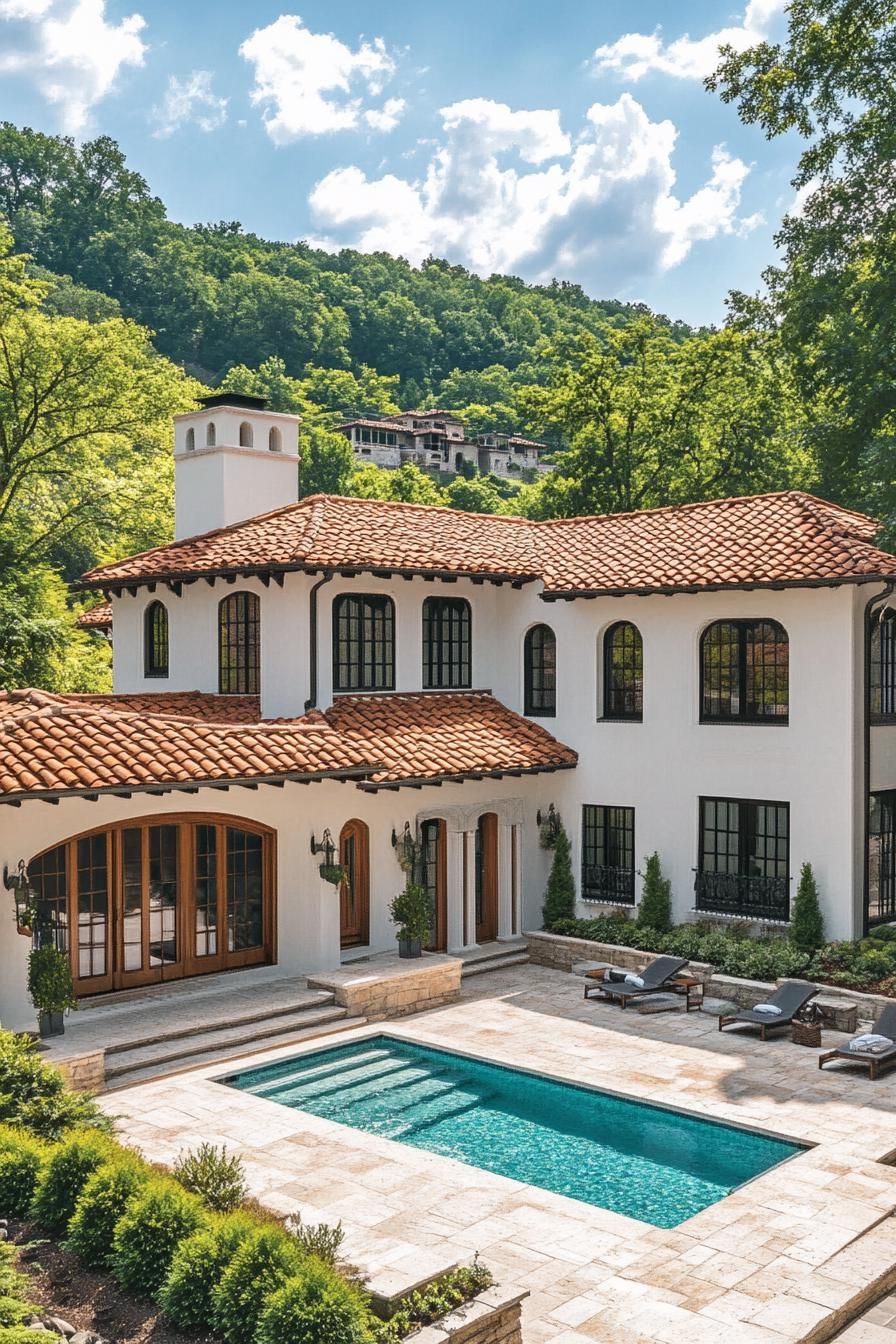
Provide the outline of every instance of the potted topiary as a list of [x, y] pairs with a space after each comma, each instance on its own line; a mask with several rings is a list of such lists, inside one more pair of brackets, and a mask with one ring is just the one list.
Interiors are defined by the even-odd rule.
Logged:
[[431, 915], [429, 899], [424, 888], [418, 884], [408, 882], [405, 887], [393, 900], [390, 907], [390, 916], [393, 922], [399, 926], [397, 935], [399, 947], [399, 956], [403, 958], [421, 957], [423, 942], [429, 937], [431, 922]]
[[68, 956], [50, 943], [36, 948], [30, 953], [28, 975], [28, 989], [32, 1002], [38, 1013], [38, 1025], [41, 1038], [64, 1033], [64, 1011], [78, 1007], [74, 996], [72, 974]]

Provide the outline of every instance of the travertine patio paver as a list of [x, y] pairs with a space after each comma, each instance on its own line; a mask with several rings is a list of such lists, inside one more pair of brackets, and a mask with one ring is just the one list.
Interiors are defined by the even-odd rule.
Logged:
[[[414, 1277], [480, 1251], [503, 1283], [530, 1290], [523, 1315], [525, 1344], [680, 1344], [785, 1344], [830, 1337], [865, 1293], [896, 1260], [896, 1169], [879, 1161], [896, 1149], [896, 1077], [872, 1084], [856, 1073], [817, 1071], [817, 1054], [780, 1039], [763, 1045], [753, 1035], [717, 1032], [714, 1019], [700, 1013], [644, 1015], [581, 999], [580, 981], [564, 973], [526, 965], [477, 978], [466, 985], [459, 1003], [379, 1028], [392, 1033], [817, 1145], [671, 1230], [660, 1229], [428, 1153], [341, 1126], [213, 1082], [229, 1068], [208, 1067], [109, 1094], [103, 1102], [121, 1120], [121, 1132], [156, 1160], [171, 1161], [182, 1148], [206, 1138], [242, 1152], [252, 1192], [281, 1214], [300, 1209], [306, 1221], [344, 1221], [347, 1254], [377, 1281]], [[298, 1053], [288, 1046], [257, 1057], [262, 1063]], [[871, 1319], [858, 1328], [887, 1329]]]

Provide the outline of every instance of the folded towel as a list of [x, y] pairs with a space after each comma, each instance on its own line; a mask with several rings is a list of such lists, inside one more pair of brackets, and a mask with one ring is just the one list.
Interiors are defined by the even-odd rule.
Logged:
[[894, 1043], [892, 1039], [878, 1033], [866, 1033], [850, 1040], [848, 1049], [865, 1050], [870, 1049], [874, 1050], [890, 1048]]
[[625, 977], [625, 983], [638, 988], [644, 988], [644, 981], [642, 977], [634, 974], [627, 974]]
[[768, 1003], [755, 1004], [753, 1010], [754, 1011], [771, 1015], [780, 1015], [782, 1010], [778, 1006]]

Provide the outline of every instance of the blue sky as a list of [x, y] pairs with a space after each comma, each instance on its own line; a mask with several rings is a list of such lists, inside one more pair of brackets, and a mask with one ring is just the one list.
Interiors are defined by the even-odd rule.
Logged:
[[700, 0], [596, 0], [453, 0], [450, 5], [309, 0], [296, 6], [216, 0], [0, 0], [0, 118], [82, 138], [109, 133], [182, 223], [235, 218], [262, 236], [388, 250], [418, 261], [432, 251], [485, 274], [503, 270], [534, 281], [556, 277], [579, 282], [594, 296], [639, 300], [689, 322], [721, 321], [728, 289], [754, 290], [774, 253], [772, 234], [795, 195], [789, 184], [798, 147], [792, 142], [769, 143], [701, 86], [721, 37], [740, 45], [782, 33], [784, 0], [742, 0], [741, 8]]

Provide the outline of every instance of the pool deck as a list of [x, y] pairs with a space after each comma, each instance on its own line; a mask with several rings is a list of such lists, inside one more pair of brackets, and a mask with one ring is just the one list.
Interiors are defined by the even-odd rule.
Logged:
[[[862, 1070], [834, 1067], [819, 1073], [816, 1052], [779, 1038], [763, 1045], [752, 1032], [718, 1032], [715, 1018], [699, 1013], [642, 1014], [582, 998], [582, 981], [565, 973], [528, 965], [484, 975], [465, 983], [459, 1003], [341, 1036], [339, 1044], [382, 1031], [817, 1145], [669, 1231], [222, 1087], [214, 1078], [300, 1052], [294, 1045], [111, 1092], [101, 1102], [119, 1121], [119, 1133], [153, 1160], [166, 1162], [203, 1139], [242, 1153], [252, 1193], [277, 1212], [301, 1211], [304, 1221], [343, 1221], [347, 1255], [383, 1291], [479, 1252], [503, 1286], [526, 1289], [524, 1343], [715, 1344], [812, 1344], [828, 1339], [896, 1281], [896, 1166], [882, 1164], [896, 1152], [896, 1070], [872, 1085]], [[828, 1031], [825, 1049], [845, 1038]]]

